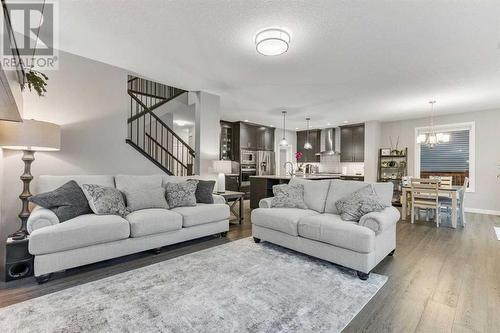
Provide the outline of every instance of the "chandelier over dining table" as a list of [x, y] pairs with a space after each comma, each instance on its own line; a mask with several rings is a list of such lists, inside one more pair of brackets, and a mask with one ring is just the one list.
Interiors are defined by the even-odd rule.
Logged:
[[439, 144], [446, 143], [450, 141], [450, 135], [446, 133], [437, 133], [435, 128], [434, 121], [434, 106], [436, 102], [435, 100], [428, 102], [431, 106], [431, 110], [430, 125], [429, 129], [426, 133], [422, 133], [417, 136], [417, 144], [425, 145], [432, 148]]

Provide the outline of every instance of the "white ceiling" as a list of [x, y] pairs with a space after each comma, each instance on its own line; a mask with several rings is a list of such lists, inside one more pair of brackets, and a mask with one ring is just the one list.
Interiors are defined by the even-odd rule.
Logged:
[[[344, 121], [391, 120], [429, 116], [428, 100], [437, 99], [437, 113], [454, 113], [500, 108], [500, 1], [377, 1], [326, 1], [200, 0], [120, 0], [60, 1], [60, 49], [128, 69], [168, 84], [191, 90], [203, 90], [221, 95], [223, 119], [243, 120], [280, 126], [281, 110], [288, 110], [290, 127], [305, 127], [305, 116], [312, 116], [311, 126], [339, 125]], [[291, 44], [288, 53], [275, 57], [264, 57], [255, 51], [253, 37], [258, 30], [270, 26], [283, 27], [291, 33]]]

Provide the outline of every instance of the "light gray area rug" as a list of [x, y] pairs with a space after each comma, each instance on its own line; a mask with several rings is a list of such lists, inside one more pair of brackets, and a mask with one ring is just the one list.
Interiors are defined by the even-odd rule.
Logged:
[[361, 281], [353, 271], [267, 243], [255, 244], [250, 238], [233, 242], [92, 282], [57, 292], [0, 309], [0, 328], [3, 333], [10, 332], [340, 332], [387, 281], [387, 277], [372, 273], [367, 281]]

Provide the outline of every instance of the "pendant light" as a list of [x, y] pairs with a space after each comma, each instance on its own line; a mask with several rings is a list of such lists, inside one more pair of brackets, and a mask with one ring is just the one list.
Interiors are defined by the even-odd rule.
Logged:
[[310, 119], [308, 116], [306, 119], [306, 141], [304, 145], [304, 149], [309, 150], [313, 148], [309, 140], [309, 125]]
[[283, 119], [282, 135], [282, 139], [280, 141], [279, 145], [282, 146], [288, 146], [288, 142], [286, 138], [285, 131], [286, 133], [286, 117], [287, 111], [282, 111]]
[[417, 136], [417, 144], [423, 144], [431, 148], [432, 148], [439, 144], [449, 142], [450, 140], [450, 135], [442, 133], [436, 133], [434, 123], [434, 104], [437, 102], [434, 100], [428, 102], [431, 106], [430, 129], [428, 133], [423, 133]]

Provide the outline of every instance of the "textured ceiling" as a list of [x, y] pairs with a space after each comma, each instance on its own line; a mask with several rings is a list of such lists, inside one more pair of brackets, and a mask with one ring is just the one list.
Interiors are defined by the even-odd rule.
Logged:
[[[166, 83], [190, 90], [203, 90], [221, 95], [223, 118], [231, 120], [248, 120], [259, 123], [280, 125], [280, 110], [289, 110], [290, 127], [305, 127], [305, 116], [312, 116], [311, 126], [339, 125], [344, 121], [391, 120], [425, 116], [429, 114], [428, 101], [436, 98], [438, 113], [454, 113], [500, 108], [500, 1], [332, 1], [280, 1], [246, 0], [242, 1], [198, 0], [169, 1], [161, 0], [88, 0], [60, 1], [60, 49], [125, 68]], [[255, 31], [270, 26], [284, 27], [292, 34], [289, 53], [275, 57], [263, 57], [256, 52], [253, 42]]]

